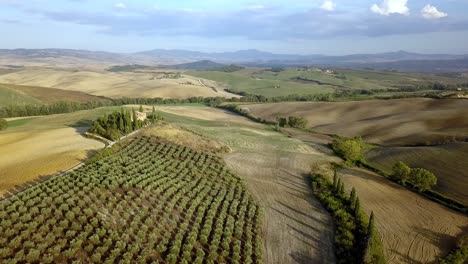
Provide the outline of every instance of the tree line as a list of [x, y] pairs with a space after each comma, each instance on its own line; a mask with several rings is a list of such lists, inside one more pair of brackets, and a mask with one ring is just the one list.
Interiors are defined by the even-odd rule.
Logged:
[[354, 187], [348, 195], [345, 190], [344, 184], [338, 176], [335, 171], [332, 183], [326, 176], [318, 174], [311, 174], [312, 189], [314, 193], [323, 206], [331, 213], [335, 224], [335, 237], [334, 241], [335, 247], [335, 252], [338, 263], [371, 263], [375, 264], [386, 263], [381, 242], [375, 224], [375, 217], [372, 211], [368, 220], [363, 210], [362, 212], [360, 201]]

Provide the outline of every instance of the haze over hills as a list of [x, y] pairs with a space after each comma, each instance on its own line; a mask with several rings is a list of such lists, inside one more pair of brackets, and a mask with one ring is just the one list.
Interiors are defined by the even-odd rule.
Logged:
[[195, 51], [158, 49], [134, 53], [115, 53], [100, 51], [96, 51], [61, 49], [0, 49], [0, 65], [31, 66], [55, 66], [59, 65], [76, 66], [88, 64], [103, 65], [130, 64], [138, 64], [154, 66], [161, 65], [171, 65], [189, 63], [200, 61], [210, 61], [214, 63], [231, 64], [237, 64], [247, 66], [276, 67], [295, 66], [316, 66], [368, 68], [422, 72], [461, 72], [468, 71], [468, 55], [428, 54], [421, 54], [402, 51], [373, 54], [358, 54], [339, 56], [282, 54], [278, 54], [251, 49], [232, 52], [212, 53], [207, 53]]

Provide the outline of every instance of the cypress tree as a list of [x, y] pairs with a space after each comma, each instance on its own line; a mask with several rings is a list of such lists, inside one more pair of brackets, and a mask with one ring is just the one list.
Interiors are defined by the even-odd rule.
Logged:
[[351, 208], [354, 208], [356, 201], [356, 191], [354, 187], [353, 187], [350, 193], [350, 198]]
[[137, 130], [138, 128], [138, 122], [136, 113], [135, 109], [132, 109], [133, 126], [133, 128], [132, 130]]
[[122, 114], [119, 118], [119, 130], [124, 133], [125, 133], [124, 117]]
[[338, 183], [338, 179], [337, 175], [336, 170], [334, 170], [333, 185], [333, 189], [335, 190], [338, 188], [336, 187]]
[[152, 108], [151, 120], [154, 124], [154, 121], [156, 121], [156, 113], [154, 105]]
[[369, 220], [369, 222], [367, 230], [367, 234], [369, 239], [370, 239], [373, 233], [373, 231], [375, 227], [375, 219], [373, 211], [372, 210]]
[[144, 112], [142, 105], [140, 105], [139, 110], [139, 112]]
[[341, 184], [342, 184], [341, 182], [341, 178], [338, 178], [338, 180], [336, 186], [334, 186], [334, 189], [335, 193], [339, 193], [340, 192]]
[[344, 196], [345, 192], [345, 189], [344, 184], [342, 181], [340, 184], [339, 190], [339, 194], [342, 196]]
[[354, 213], [356, 217], [360, 214], [360, 204], [359, 197], [356, 197], [356, 200], [354, 209]]

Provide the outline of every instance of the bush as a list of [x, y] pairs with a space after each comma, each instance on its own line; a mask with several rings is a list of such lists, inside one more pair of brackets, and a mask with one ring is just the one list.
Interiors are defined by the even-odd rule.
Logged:
[[301, 117], [293, 116], [289, 116], [288, 119], [288, 124], [290, 127], [303, 129], [304, 127], [305, 129], [308, 123], [308, 122], [305, 118]]
[[363, 161], [363, 155], [365, 148], [362, 140], [360, 137], [353, 139], [348, 139], [339, 137], [339, 138], [334, 139], [332, 145], [332, 149], [340, 156], [345, 159], [348, 164], [354, 164], [359, 161]]
[[411, 171], [411, 169], [408, 165], [401, 161], [399, 161], [393, 166], [392, 171], [392, 178], [404, 185], [407, 180], [409, 179]]
[[2, 130], [7, 129], [8, 125], [8, 122], [4, 119], [0, 119], [0, 130]]
[[419, 191], [421, 191], [430, 190], [432, 186], [436, 185], [437, 183], [437, 177], [431, 172], [425, 169], [419, 168], [411, 169], [410, 180]]

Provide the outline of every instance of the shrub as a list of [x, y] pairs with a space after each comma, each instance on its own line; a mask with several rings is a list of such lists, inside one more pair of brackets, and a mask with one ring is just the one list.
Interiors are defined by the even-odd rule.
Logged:
[[393, 166], [392, 171], [392, 178], [404, 185], [409, 178], [411, 172], [411, 168], [408, 165], [401, 161], [399, 161]]
[[411, 169], [410, 180], [419, 191], [423, 191], [431, 189], [431, 187], [437, 184], [437, 177], [431, 172], [425, 169], [419, 168]]
[[0, 130], [2, 130], [7, 129], [8, 125], [8, 122], [4, 119], [0, 119]]
[[360, 137], [353, 139], [348, 139], [339, 137], [334, 139], [332, 145], [332, 149], [340, 156], [345, 159], [348, 164], [354, 164], [359, 161], [363, 161], [363, 154], [365, 149], [363, 141]]
[[290, 127], [302, 129], [307, 127], [308, 122], [305, 118], [301, 117], [293, 116], [289, 116], [288, 119], [288, 124]]

